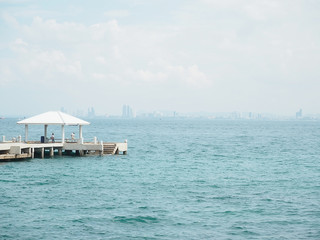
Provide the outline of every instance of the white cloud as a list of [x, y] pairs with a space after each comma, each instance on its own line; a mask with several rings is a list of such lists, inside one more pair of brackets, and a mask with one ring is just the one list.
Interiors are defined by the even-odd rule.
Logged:
[[92, 74], [93, 78], [97, 79], [102, 80], [106, 79], [106, 75], [104, 74], [98, 73], [94, 73]]
[[18, 28], [19, 26], [19, 22], [11, 15], [5, 12], [4, 11], [1, 15], [1, 19], [2, 17], [4, 21], [9, 25], [15, 28]]
[[211, 85], [211, 83], [206, 76], [207, 75], [200, 71], [197, 65], [191, 65], [187, 70], [187, 82], [192, 85], [194, 86], [201, 87], [205, 87]]
[[98, 56], [97, 55], [96, 60], [99, 64], [106, 65], [107, 65], [107, 61], [105, 57], [103, 56]]
[[66, 22], [60, 23], [54, 19], [44, 20], [40, 16], [34, 17], [32, 22], [30, 25], [24, 24], [19, 25], [22, 34], [31, 41], [38, 43], [42, 43], [49, 42], [47, 43], [61, 42], [65, 44], [70, 43], [78, 43], [89, 37], [87, 33], [89, 32], [85, 31], [87, 27], [82, 24], [70, 22]]
[[208, 80], [208, 78], [205, 73], [201, 72], [198, 67], [197, 65], [193, 65], [188, 67], [178, 66], [168, 66], [168, 69], [173, 76], [173, 78], [179, 79], [179, 81], [192, 87], [202, 88], [210, 86], [212, 82]]
[[[154, 71], [146, 69], [142, 69], [136, 70], [128, 69], [122, 79], [126, 79], [130, 78], [136, 80], [138, 85], [140, 82], [150, 84], [154, 84], [158, 85], [161, 84], [166, 85], [174, 83], [181, 86], [181, 87], [202, 88], [208, 87], [212, 85], [212, 82], [208, 78], [206, 74], [200, 71], [197, 65], [185, 66], [173, 66], [168, 64], [164, 62], [160, 62], [160, 64], [154, 69], [158, 69], [158, 71]], [[131, 85], [136, 83], [130, 82]]]
[[271, 20], [274, 18], [283, 18], [286, 14], [287, 9], [290, 8], [291, 2], [290, 5], [286, 6], [285, 1], [266, 0], [261, 0], [263, 1], [256, 1], [250, 2], [246, 4], [243, 4], [243, 8], [246, 14], [251, 17], [255, 20], [261, 21]]
[[112, 11], [108, 11], [104, 13], [104, 15], [110, 18], [113, 18], [114, 19], [128, 17], [130, 15], [128, 10], [110, 10]]
[[11, 42], [11, 48], [13, 51], [22, 53], [22, 54], [27, 52], [28, 44], [25, 42], [20, 38], [16, 39], [12, 44]]
[[161, 72], [157, 72], [155, 73], [151, 71], [147, 70], [138, 70], [135, 72], [135, 76], [138, 80], [142, 80], [143, 82], [156, 83], [162, 82], [166, 80], [167, 79], [167, 75], [165, 73]]
[[23, 40], [21, 39], [16, 39], [13, 43], [11, 43], [12, 49], [15, 53], [16, 57], [14, 61], [10, 61], [5, 64], [6, 68], [6, 74], [7, 78], [10, 78], [10, 81], [27, 81], [31, 83], [41, 83], [46, 84], [54, 81], [57, 83], [61, 83], [65, 82], [65, 78], [69, 78], [71, 76], [80, 80], [82, 76], [82, 67], [80, 62], [72, 59], [68, 59], [62, 51], [56, 50], [44, 50], [37, 47], [32, 46]]
[[19, 38], [15, 40], [14, 44], [17, 45], [24, 46], [28, 46], [28, 44], [21, 39]]
[[7, 63], [0, 61], [0, 86], [2, 85], [3, 89], [7, 84], [9, 84], [12, 79], [13, 72], [12, 71], [10, 67], [8, 67]]

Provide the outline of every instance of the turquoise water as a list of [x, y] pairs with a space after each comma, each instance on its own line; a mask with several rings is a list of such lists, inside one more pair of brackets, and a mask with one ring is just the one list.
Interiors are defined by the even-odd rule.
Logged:
[[[84, 137], [88, 140], [96, 136], [101, 140], [110, 141], [121, 141], [128, 139], [129, 148], [127, 156], [60, 157], [5, 163], [0, 163], [0, 239], [320, 239], [320, 122], [304, 122], [231, 121], [159, 119], [157, 120], [91, 120], [91, 125], [84, 127]], [[0, 135], [12, 136], [16, 133], [24, 134], [24, 128], [15, 124], [16, 120], [0, 120]], [[38, 139], [43, 129], [33, 126], [29, 128], [31, 137]], [[59, 128], [53, 129], [48, 130], [59, 134]], [[67, 131], [77, 131], [71, 127], [66, 127]]]

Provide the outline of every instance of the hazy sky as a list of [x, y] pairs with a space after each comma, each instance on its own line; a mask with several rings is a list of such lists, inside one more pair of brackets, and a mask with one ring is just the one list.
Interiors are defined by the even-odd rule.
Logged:
[[92, 105], [98, 114], [121, 114], [122, 104], [128, 104], [138, 111], [169, 110], [181, 112], [195, 112], [199, 111], [218, 112], [242, 111], [265, 112], [292, 115], [301, 108], [307, 113], [320, 113], [320, 0], [314, 0], [183, 0], [120, 0], [82, 1], [76, 0], [64, 1], [0, 0], [0, 115], [11, 114], [36, 114], [51, 110], [59, 110], [62, 106], [68, 110], [80, 109], [85, 111]]

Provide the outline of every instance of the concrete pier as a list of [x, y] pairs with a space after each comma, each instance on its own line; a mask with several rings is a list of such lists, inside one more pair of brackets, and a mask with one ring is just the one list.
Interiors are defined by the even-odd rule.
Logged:
[[[84, 142], [83, 133], [83, 125], [89, 125], [90, 123], [65, 113], [57, 111], [51, 111], [16, 122], [18, 124], [25, 125], [25, 133], [24, 142], [22, 142], [20, 134], [17, 142], [15, 137], [12, 141], [6, 141], [5, 135], [2, 138], [2, 144], [0, 141], [0, 161], [6, 161], [27, 158], [33, 158], [36, 156], [43, 158], [46, 156], [54, 157], [56, 151], [58, 151], [58, 155], [61, 156], [64, 154], [71, 155], [74, 151], [76, 156], [82, 156], [95, 154], [99, 155], [112, 154], [127, 153], [127, 140], [123, 143], [108, 143], [98, 142], [96, 137], [94, 137], [93, 142]], [[44, 125], [44, 130], [43, 135], [41, 135], [40, 141], [30, 141], [28, 138], [29, 125]], [[61, 139], [56, 139], [53, 132], [49, 140], [47, 137], [48, 125], [61, 125]], [[76, 140], [74, 132], [69, 140], [65, 138], [65, 126], [79, 126], [79, 136]]]
[[38, 157], [45, 158], [45, 156], [54, 157], [56, 150], [59, 156], [66, 155], [71, 155], [74, 151], [76, 156], [97, 155], [112, 155], [121, 153], [123, 154], [127, 154], [127, 143], [106, 143], [94, 141], [95, 142], [79, 143], [73, 142], [65, 143], [43, 143], [35, 142], [31, 143], [13, 142], [0, 142], [0, 161], [6, 161], [22, 159]]

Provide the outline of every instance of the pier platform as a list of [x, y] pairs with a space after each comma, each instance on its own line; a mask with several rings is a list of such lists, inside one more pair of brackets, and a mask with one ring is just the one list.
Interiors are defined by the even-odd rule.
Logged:
[[127, 154], [127, 142], [121, 143], [102, 143], [104, 142], [96, 143], [92, 142], [80, 143], [75, 142], [53, 143], [27, 142], [29, 143], [17, 142], [0, 142], [0, 161], [6, 161], [23, 159], [39, 157], [44, 158], [45, 156], [54, 157], [55, 153], [61, 156], [64, 155], [74, 155], [78, 156], [93, 155], [102, 155]]

